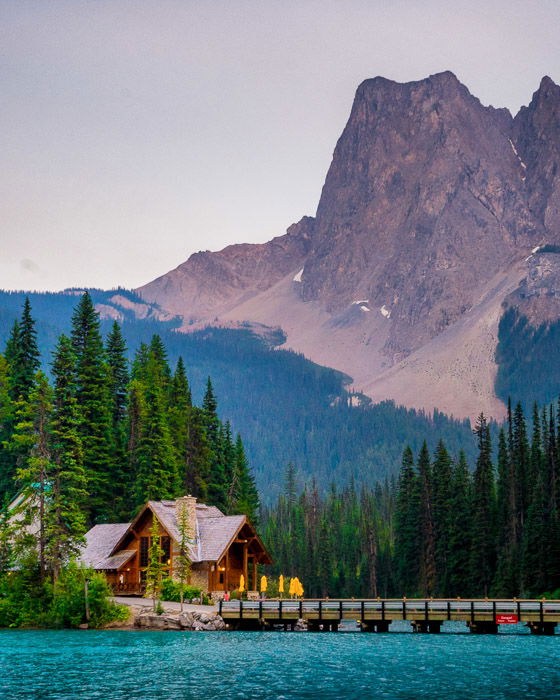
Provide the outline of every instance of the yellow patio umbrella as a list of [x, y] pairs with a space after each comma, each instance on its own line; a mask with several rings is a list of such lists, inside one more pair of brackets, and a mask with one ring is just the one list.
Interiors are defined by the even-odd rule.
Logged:
[[290, 578], [289, 591], [288, 591], [290, 596], [293, 596], [295, 593], [295, 580], [292, 576], [292, 578]]
[[299, 579], [297, 579], [297, 583], [298, 587], [297, 595], [300, 597], [303, 597], [304, 593], [304, 589]]
[[278, 587], [278, 592], [281, 593], [279, 594], [284, 593], [284, 579], [283, 575], [281, 575], [279, 576]]
[[263, 575], [261, 578], [260, 583], [260, 592], [262, 593], [266, 592], [267, 588], [267, 580], [266, 576]]
[[243, 593], [245, 589], [245, 579], [243, 574], [240, 575], [239, 589], [239, 593]]

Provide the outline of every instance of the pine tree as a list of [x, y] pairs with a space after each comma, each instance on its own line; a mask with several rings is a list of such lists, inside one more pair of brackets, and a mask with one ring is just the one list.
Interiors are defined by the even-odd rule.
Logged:
[[4, 354], [6, 360], [11, 371], [14, 370], [18, 362], [19, 346], [20, 329], [18, 320], [16, 319], [13, 323], [10, 334], [6, 343]]
[[111, 405], [109, 389], [109, 372], [106, 361], [100, 330], [99, 315], [95, 309], [89, 293], [85, 292], [77, 306], [72, 317], [72, 326], [71, 339], [73, 352], [76, 357], [76, 370], [77, 399], [80, 416], [80, 436], [82, 440], [84, 458], [83, 459], [89, 485], [88, 513], [90, 522], [103, 522], [112, 516], [113, 480], [111, 459], [113, 452], [111, 428]]
[[471, 574], [470, 563], [471, 541], [471, 481], [469, 469], [464, 452], [461, 451], [452, 472], [449, 509], [450, 513], [450, 518], [448, 566], [448, 595], [463, 597], [470, 595], [471, 589]]
[[180, 489], [178, 472], [165, 409], [165, 399], [161, 382], [161, 367], [158, 356], [150, 352], [146, 369], [146, 377], [143, 387], [143, 411], [141, 415], [137, 445], [135, 451], [135, 459], [137, 470], [135, 484], [135, 503], [138, 507], [149, 500], [172, 499], [179, 495]]
[[12, 441], [20, 458], [16, 474], [17, 483], [20, 489], [26, 493], [26, 499], [21, 511], [22, 518], [21, 525], [27, 526], [30, 537], [37, 552], [41, 579], [45, 575], [47, 568], [46, 550], [47, 546], [47, 511], [52, 489], [51, 477], [52, 467], [50, 445], [50, 424], [52, 412], [52, 390], [45, 375], [38, 371], [27, 401], [20, 400], [16, 404], [17, 408], [16, 421]]
[[190, 547], [195, 539], [195, 533], [192, 532], [188, 511], [184, 504], [180, 504], [178, 509], [177, 518], [177, 527], [179, 535], [179, 554], [174, 558], [175, 570], [175, 575], [179, 588], [180, 596], [181, 614], [183, 611], [184, 591], [190, 577], [192, 565], [190, 553]]
[[517, 494], [516, 471], [513, 465], [513, 456], [507, 446], [505, 433], [502, 427], [499, 434], [498, 453], [498, 472], [496, 517], [497, 539], [497, 562], [494, 589], [497, 595], [504, 597], [511, 597], [519, 594], [520, 587], [519, 570], [519, 525], [517, 507]]
[[231, 509], [233, 513], [246, 515], [254, 524], [258, 524], [259, 498], [254, 479], [250, 471], [246, 457], [244, 447], [239, 433], [236, 438], [235, 447], [234, 476], [233, 480], [234, 486], [231, 503]]
[[80, 545], [84, 542], [84, 535], [86, 531], [85, 507], [87, 496], [87, 478], [83, 463], [82, 443], [79, 435], [80, 419], [76, 396], [76, 361], [71, 342], [66, 336], [62, 335], [59, 339], [52, 366], [54, 385], [54, 401], [51, 427], [52, 445], [52, 459], [49, 477], [50, 491], [47, 506], [47, 538], [46, 559], [54, 581], [58, 579], [62, 566], [78, 553]]
[[12, 338], [8, 341], [9, 345], [10, 365], [10, 373], [12, 381], [12, 396], [15, 400], [22, 399], [26, 401], [33, 387], [35, 375], [40, 365], [40, 355], [37, 343], [37, 334], [35, 328], [35, 322], [31, 315], [31, 306], [28, 298], [26, 297], [21, 319], [18, 325], [13, 327], [18, 331], [17, 340]]
[[187, 447], [185, 477], [183, 491], [194, 495], [201, 501], [206, 502], [208, 498], [208, 483], [213, 454], [206, 432], [203, 411], [197, 407], [192, 407], [189, 431], [189, 439]]
[[115, 321], [106, 341], [106, 354], [108, 371], [109, 394], [111, 405], [111, 431], [112, 435], [111, 444], [112, 479], [114, 486], [111, 514], [114, 519], [127, 518], [130, 508], [130, 485], [132, 478], [127, 450], [127, 394], [129, 378], [128, 371], [128, 362], [126, 356], [126, 345], [119, 325]]
[[395, 568], [397, 589], [401, 595], [413, 595], [418, 591], [420, 567], [420, 534], [419, 530], [420, 516], [420, 503], [418, 477], [414, 469], [414, 458], [410, 447], [406, 447], [403, 453], [402, 464], [399, 478], [396, 502], [395, 523]]
[[420, 570], [420, 589], [423, 596], [433, 596], [436, 586], [435, 534], [434, 523], [432, 481], [432, 475], [429, 452], [425, 440], [420, 451], [417, 464], [420, 499], [420, 525], [421, 529]]
[[11, 435], [13, 431], [15, 409], [10, 394], [10, 384], [9, 369], [7, 361], [2, 354], [0, 357], [0, 507], [5, 497], [9, 497], [13, 494], [14, 488], [15, 464], [9, 449], [9, 443]]
[[474, 431], [477, 437], [479, 453], [473, 480], [472, 517], [472, 537], [471, 566], [474, 595], [481, 595], [488, 596], [494, 573], [496, 554], [495, 538], [496, 534], [495, 521], [495, 493], [494, 470], [491, 457], [491, 445], [490, 430], [485, 417], [481, 412]]
[[222, 510], [227, 510], [227, 493], [226, 478], [221, 449], [222, 447], [220, 437], [220, 423], [217, 412], [217, 403], [210, 377], [208, 377], [206, 390], [203, 401], [202, 408], [204, 420], [209, 446], [212, 452], [208, 482], [208, 499], [211, 504], [216, 506]]
[[164, 553], [160, 543], [160, 526], [158, 520], [154, 512], [152, 526], [150, 532], [150, 540], [148, 554], [148, 563], [145, 573], [145, 580], [146, 584], [145, 595], [153, 599], [153, 609], [156, 610], [156, 605], [161, 593], [162, 580], [165, 572], [165, 565], [163, 561]]
[[191, 436], [192, 402], [191, 394], [183, 360], [179, 357], [171, 383], [170, 398], [170, 403], [168, 411], [168, 424], [171, 435], [180, 484], [184, 485], [186, 480], [187, 458]]
[[448, 565], [450, 526], [451, 513], [450, 508], [451, 494], [452, 461], [442, 440], [440, 440], [437, 447], [433, 463], [433, 509], [436, 575], [437, 586], [436, 590], [439, 597], [446, 597], [448, 586]]

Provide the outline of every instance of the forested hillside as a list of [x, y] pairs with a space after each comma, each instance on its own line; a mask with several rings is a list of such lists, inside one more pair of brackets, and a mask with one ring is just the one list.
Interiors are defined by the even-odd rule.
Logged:
[[[51, 355], [51, 379], [40, 369], [41, 359], [30, 303], [26, 298], [21, 315], [14, 322], [0, 358], [0, 507], [20, 492], [35, 494], [41, 518], [50, 508], [60, 527], [55, 547], [65, 538], [64, 527], [80, 538], [89, 524], [129, 520], [147, 500], [174, 499], [187, 493], [218, 507], [225, 513], [244, 513], [254, 522], [258, 517], [259, 502], [254, 480], [248, 465], [240, 435], [233, 435], [229, 423], [221, 423], [210, 377], [207, 381], [202, 406], [194, 405], [182, 357], [171, 367], [164, 344], [158, 334], [136, 348], [131, 365], [126, 358], [126, 343], [116, 321], [104, 341], [100, 331], [99, 316], [87, 291], [80, 299], [72, 315], [69, 335], [61, 334]], [[32, 522], [39, 513], [30, 513]]]
[[506, 402], [509, 396], [514, 396], [529, 406], [535, 401], [542, 403], [550, 402], [560, 395], [560, 364], [558, 360], [560, 348], [560, 321], [544, 323], [537, 328], [530, 324], [527, 318], [521, 314], [512, 306], [504, 313], [499, 326], [499, 340], [496, 352], [496, 360], [498, 364], [498, 372], [496, 382], [496, 394]]
[[[129, 360], [140, 343], [149, 343], [154, 333], [159, 334], [167, 350], [170, 364], [174, 367], [179, 356], [183, 356], [194, 402], [200, 402], [205, 391], [207, 378], [211, 375], [222, 421], [230, 420], [233, 432], [241, 432], [264, 501], [278, 493], [286, 463], [295, 462], [303, 481], [315, 477], [322, 491], [333, 481], [342, 486], [352, 478], [373, 485], [380, 478], [397, 473], [402, 449], [409, 443], [416, 451], [425, 439], [432, 450], [442, 437], [453, 455], [463, 448], [470, 459], [475, 454], [469, 422], [453, 420], [436, 411], [432, 418], [389, 402], [350, 407], [345, 387], [345, 375], [319, 366], [292, 352], [274, 350], [271, 343], [246, 330], [209, 329], [189, 334], [177, 333], [174, 321], [136, 320], [130, 312], [121, 325]], [[72, 310], [79, 300], [76, 294], [36, 294], [29, 294], [45, 371], [49, 369], [49, 354], [54, 348], [58, 334], [70, 330]], [[5, 344], [14, 320], [18, 319], [26, 294], [0, 292], [0, 348]], [[106, 302], [114, 293], [91, 290], [92, 299], [97, 304]], [[101, 321], [101, 332], [105, 337], [110, 332], [113, 321]], [[120, 290], [132, 300], [139, 299], [134, 295]]]
[[560, 595], [560, 452], [559, 413], [556, 405], [533, 408], [529, 427], [520, 403], [508, 412], [508, 420], [494, 441], [483, 414], [476, 424], [477, 458], [469, 463], [463, 454], [454, 460], [442, 440], [432, 452], [424, 443], [417, 453], [405, 447], [398, 483], [387, 482], [372, 489], [353, 484], [341, 490], [333, 489], [323, 496], [314, 485], [300, 491], [294, 467], [288, 468], [283, 492], [274, 505], [264, 509], [264, 535], [276, 558], [271, 572], [298, 577], [304, 582], [306, 596], [467, 597]]

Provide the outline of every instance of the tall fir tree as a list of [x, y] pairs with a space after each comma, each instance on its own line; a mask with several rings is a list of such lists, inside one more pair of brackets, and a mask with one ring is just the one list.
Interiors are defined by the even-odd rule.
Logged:
[[254, 524], [258, 524], [259, 510], [259, 498], [253, 475], [252, 475], [247, 461], [243, 444], [239, 433], [236, 439], [234, 450], [234, 470], [233, 483], [234, 485], [231, 502], [231, 512], [237, 514], [245, 514]]
[[87, 477], [83, 464], [82, 442], [79, 435], [80, 419], [76, 395], [76, 361], [71, 342], [66, 336], [61, 335], [55, 350], [52, 368], [54, 387], [54, 396], [51, 429], [52, 452], [50, 477], [50, 490], [47, 508], [47, 543], [46, 553], [47, 563], [54, 581], [58, 579], [63, 565], [79, 552], [86, 530]]
[[414, 468], [414, 457], [410, 447], [406, 447], [403, 453], [402, 464], [399, 477], [396, 502], [395, 523], [395, 570], [397, 585], [401, 595], [413, 595], [418, 591], [420, 568], [420, 494], [418, 478]]
[[127, 450], [128, 437], [127, 432], [127, 405], [129, 376], [126, 343], [123, 337], [119, 324], [115, 321], [106, 340], [106, 353], [108, 372], [109, 395], [111, 404], [111, 447], [112, 477], [114, 488], [111, 516], [117, 519], [127, 518], [130, 508], [130, 485], [132, 478]]
[[52, 390], [44, 373], [38, 371], [27, 401], [20, 400], [15, 404], [18, 408], [12, 441], [18, 455], [18, 466], [16, 474], [16, 482], [20, 491], [24, 492], [25, 500], [21, 508], [22, 524], [27, 528], [38, 556], [39, 570], [41, 579], [45, 576], [47, 569], [47, 512], [52, 490], [51, 477], [52, 468], [50, 444], [50, 423], [52, 415]]
[[469, 469], [464, 452], [461, 451], [452, 472], [449, 507], [450, 518], [449, 525], [449, 550], [447, 563], [448, 577], [447, 594], [454, 597], [470, 595], [472, 588], [470, 562], [471, 540], [471, 516], [472, 512], [471, 503], [471, 479]]
[[31, 314], [31, 306], [28, 298], [26, 297], [21, 318], [18, 325], [14, 327], [14, 331], [17, 327], [17, 337], [9, 340], [8, 353], [11, 357], [10, 362], [10, 373], [12, 384], [12, 396], [14, 400], [27, 399], [33, 387], [35, 375], [40, 365], [40, 355], [37, 343], [37, 333], [35, 327], [35, 322]]
[[496, 594], [503, 597], [511, 597], [519, 594], [520, 589], [519, 566], [519, 524], [518, 520], [516, 470], [513, 459], [515, 454], [508, 448], [504, 428], [499, 431], [498, 454], [497, 458], [498, 472], [496, 514], [497, 542], [497, 559], [495, 579], [493, 589]]
[[179, 482], [183, 492], [185, 488], [187, 465], [187, 457], [191, 435], [192, 405], [192, 398], [183, 360], [180, 356], [171, 382], [170, 399], [168, 414], [168, 422], [173, 444], [178, 473]]
[[109, 387], [109, 376], [100, 329], [99, 315], [96, 311], [89, 293], [85, 292], [78, 304], [72, 317], [71, 343], [76, 360], [76, 394], [80, 416], [80, 434], [83, 450], [83, 462], [89, 484], [88, 517], [89, 522], [104, 522], [111, 519], [113, 492], [114, 487], [112, 458], [113, 452], [111, 406]]
[[420, 556], [420, 591], [423, 596], [432, 596], [436, 588], [436, 560], [435, 537], [432, 484], [432, 472], [429, 452], [425, 440], [419, 454], [417, 463], [419, 487], [420, 509], [420, 533], [421, 537]]
[[3, 355], [0, 355], [0, 509], [3, 502], [12, 495], [15, 487], [13, 480], [15, 475], [15, 464], [9, 449], [10, 438], [13, 430], [15, 410], [11, 395], [10, 379], [8, 362]]
[[174, 498], [180, 494], [179, 476], [166, 413], [166, 399], [162, 385], [162, 370], [160, 359], [155, 353], [150, 351], [146, 368], [145, 381], [142, 386], [143, 396], [138, 438], [135, 453], [136, 470], [135, 489], [135, 505], [140, 506], [149, 500], [157, 500]]
[[471, 563], [473, 594], [488, 596], [494, 575], [494, 571], [496, 555], [495, 496], [495, 484], [490, 432], [486, 417], [481, 413], [478, 418], [474, 432], [477, 438], [478, 446], [478, 456], [473, 481]]
[[437, 583], [436, 594], [440, 597], [446, 597], [448, 593], [448, 560], [450, 544], [449, 540], [451, 525], [450, 521], [451, 517], [450, 504], [451, 497], [452, 461], [443, 441], [439, 440], [434, 457], [432, 470], [433, 478], [433, 508], [436, 578]]
[[210, 503], [225, 511], [228, 507], [227, 500], [227, 492], [226, 477], [223, 460], [222, 449], [222, 445], [220, 433], [220, 423], [217, 411], [217, 402], [210, 376], [207, 380], [206, 391], [203, 400], [202, 408], [208, 441], [212, 454], [208, 479], [208, 498]]

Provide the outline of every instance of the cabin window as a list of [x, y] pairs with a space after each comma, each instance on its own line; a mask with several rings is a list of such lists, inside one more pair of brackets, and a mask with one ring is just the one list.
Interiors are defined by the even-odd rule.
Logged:
[[223, 572], [219, 574], [219, 582], [220, 584], [224, 584], [224, 574]]
[[149, 559], [149, 537], [140, 537], [140, 567], [147, 567]]
[[161, 549], [163, 550], [163, 554], [161, 558], [162, 563], [167, 564], [170, 558], [171, 547], [170, 546], [170, 536], [162, 536], [161, 539]]

